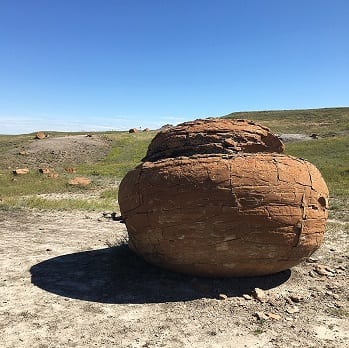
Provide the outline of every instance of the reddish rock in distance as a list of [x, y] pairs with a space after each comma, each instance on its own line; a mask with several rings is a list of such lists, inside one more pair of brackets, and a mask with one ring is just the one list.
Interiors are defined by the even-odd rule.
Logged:
[[45, 138], [46, 138], [46, 134], [43, 132], [38, 132], [35, 137], [37, 139], [41, 140]]
[[14, 175], [24, 175], [29, 173], [29, 169], [27, 168], [20, 168], [16, 169], [12, 171]]
[[86, 186], [90, 184], [91, 182], [92, 181], [88, 178], [84, 177], [76, 177], [74, 178], [69, 180], [69, 185], [78, 186]]

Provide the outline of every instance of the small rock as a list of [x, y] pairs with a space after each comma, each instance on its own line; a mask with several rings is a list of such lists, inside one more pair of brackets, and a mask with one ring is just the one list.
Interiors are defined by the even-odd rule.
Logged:
[[333, 298], [337, 300], [341, 298], [340, 297], [338, 294], [333, 294]]
[[129, 133], [137, 133], [138, 131], [138, 129], [136, 128], [131, 128], [129, 131]]
[[111, 219], [112, 217], [112, 215], [113, 214], [104, 212], [102, 213], [104, 218]]
[[332, 268], [328, 267], [330, 266], [325, 266], [325, 270], [328, 272], [332, 273], [336, 273], [336, 271]]
[[287, 307], [286, 309], [287, 313], [292, 314], [299, 312], [299, 308], [296, 306], [292, 307]]
[[124, 222], [124, 218], [120, 215], [119, 216], [116, 212], [112, 212], [111, 214], [111, 218], [115, 221], [117, 221]]
[[251, 296], [247, 294], [243, 294], [242, 297], [246, 300], [252, 300], [252, 297]]
[[321, 265], [317, 265], [314, 269], [314, 271], [318, 274], [323, 276], [327, 276], [329, 273], [325, 268], [325, 266]]
[[13, 174], [16, 175], [24, 175], [29, 173], [29, 169], [27, 168], [19, 168], [21, 169], [17, 169], [13, 170]]
[[41, 140], [45, 138], [46, 136], [47, 135], [43, 132], [38, 132], [35, 137], [37, 139]]
[[65, 171], [71, 173], [75, 173], [76, 172], [76, 168], [70, 167], [68, 167], [64, 169]]
[[310, 257], [305, 261], [308, 263], [317, 263], [318, 261], [318, 259]]
[[48, 173], [47, 177], [50, 178], [54, 178], [54, 179], [59, 177], [59, 174], [58, 173], [54, 173], [50, 172], [52, 173]]
[[255, 312], [254, 315], [258, 320], [267, 320], [268, 318], [268, 316], [263, 312]]
[[282, 318], [281, 315], [273, 313], [266, 313], [267, 316], [272, 319], [276, 320], [280, 320]]
[[272, 299], [268, 299], [267, 303], [268, 301], [268, 305], [269, 304], [274, 307], [277, 307], [277, 305], [276, 301]]
[[80, 186], [86, 186], [90, 184], [91, 182], [92, 181], [88, 178], [84, 177], [76, 177], [68, 181], [69, 185]]
[[301, 301], [301, 297], [296, 295], [290, 295], [289, 299], [290, 298], [292, 302], [299, 303]]
[[49, 252], [50, 251], [52, 251], [52, 249], [48, 248], [45, 250]]
[[224, 300], [228, 299], [228, 296], [226, 294], [220, 293], [218, 297], [219, 297], [220, 300]]
[[316, 277], [316, 273], [314, 271], [310, 270], [308, 274], [310, 274], [308, 275], [314, 278]]
[[20, 151], [19, 154], [24, 156], [28, 155], [28, 152], [23, 150], [24, 151]]
[[262, 303], [267, 301], [267, 298], [265, 293], [262, 289], [258, 288], [255, 288], [252, 293], [252, 296], [259, 301], [262, 302]]
[[52, 173], [50, 172], [52, 171], [48, 168], [39, 168], [39, 173], [46, 174]]

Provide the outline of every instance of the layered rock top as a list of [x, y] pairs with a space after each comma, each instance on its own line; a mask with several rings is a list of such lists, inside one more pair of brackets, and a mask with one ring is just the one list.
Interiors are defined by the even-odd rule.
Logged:
[[158, 133], [150, 144], [146, 156], [142, 161], [154, 161], [166, 158], [173, 158], [181, 156], [190, 156], [196, 154], [232, 154], [240, 152], [254, 153], [257, 152], [273, 152], [282, 153], [284, 150], [284, 146], [280, 139], [271, 132], [269, 128], [258, 125], [251, 121], [245, 120], [215, 119], [199, 119], [197, 120], [183, 123], [175, 127], [168, 128]]

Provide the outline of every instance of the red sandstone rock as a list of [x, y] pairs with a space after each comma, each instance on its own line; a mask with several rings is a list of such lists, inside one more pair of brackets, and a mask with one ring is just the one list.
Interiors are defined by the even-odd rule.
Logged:
[[35, 138], [41, 140], [45, 138], [46, 136], [47, 135], [43, 132], [39, 132], [37, 133]]
[[72, 167], [67, 167], [63, 169], [66, 170], [64, 171], [71, 173], [76, 173], [76, 168]]
[[143, 163], [128, 173], [120, 184], [119, 193], [120, 209], [129, 233], [129, 246], [151, 263], [179, 272], [205, 276], [249, 276], [269, 274], [284, 270], [297, 264], [312, 254], [321, 245], [327, 217], [328, 201], [328, 189], [318, 170], [309, 162], [282, 154], [284, 147], [281, 141], [266, 128], [244, 120], [208, 119], [189, 122], [163, 130], [152, 140]]
[[129, 235], [129, 246], [151, 263], [179, 272], [205, 276], [251, 276], [275, 273], [292, 267], [311, 255], [322, 243], [327, 216], [328, 200], [328, 191], [325, 183], [317, 169], [307, 161], [280, 154], [270, 153], [254, 153], [256, 154], [214, 155], [206, 155], [165, 159], [160, 161], [143, 163], [126, 175], [119, 188], [119, 201], [121, 213], [125, 220]]
[[72, 179], [67, 182], [71, 185], [76, 186], [86, 186], [90, 184], [91, 182], [92, 181], [88, 178], [84, 177], [76, 177]]
[[52, 172], [53, 171], [48, 168], [39, 168], [39, 173], [43, 174], [47, 174], [52, 173]]
[[29, 173], [29, 169], [27, 168], [20, 168], [13, 170], [13, 174], [16, 175], [24, 175]]
[[258, 125], [251, 121], [241, 120], [219, 119], [206, 119], [204, 120], [197, 120], [181, 124], [175, 127], [168, 128], [163, 130], [157, 134], [151, 143], [144, 161], [154, 161], [165, 158], [184, 156], [190, 156], [194, 154], [213, 154], [217, 153], [232, 154], [238, 152], [275, 152], [282, 153], [285, 148], [278, 137], [272, 134], [268, 128]]

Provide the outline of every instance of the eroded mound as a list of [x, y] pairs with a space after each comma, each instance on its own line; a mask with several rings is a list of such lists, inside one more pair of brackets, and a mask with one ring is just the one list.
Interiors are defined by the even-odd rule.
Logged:
[[157, 134], [149, 146], [147, 154], [143, 161], [154, 161], [165, 158], [184, 156], [190, 156], [196, 154], [214, 154], [218, 153], [225, 154], [231, 154], [239, 152], [246, 152], [250, 153], [261, 152], [273, 152], [282, 153], [284, 150], [284, 146], [278, 137], [271, 133], [268, 128], [258, 125], [251, 121], [243, 120], [213, 119], [205, 119], [184, 123], [177, 126], [165, 129]]
[[70, 135], [72, 136], [50, 137], [46, 137], [41, 140], [34, 140], [25, 147], [13, 150], [15, 156], [12, 165], [24, 165], [35, 168], [44, 165], [49, 166], [64, 166], [75, 165], [81, 163], [92, 163], [96, 161], [107, 154], [110, 149], [110, 142], [105, 139], [98, 136], [76, 135]]

